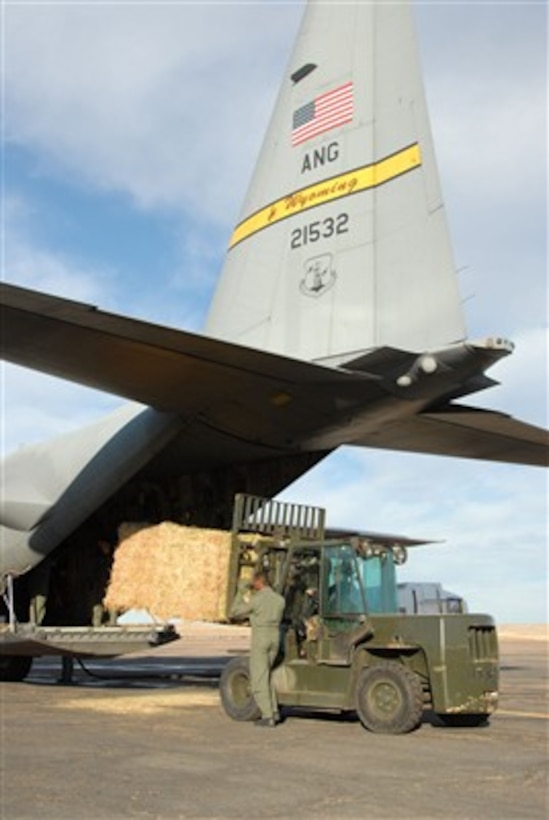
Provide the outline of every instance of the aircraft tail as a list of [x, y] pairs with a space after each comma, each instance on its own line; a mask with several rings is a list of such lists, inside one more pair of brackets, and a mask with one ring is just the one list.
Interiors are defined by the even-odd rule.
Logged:
[[406, 2], [358, 2], [309, 0], [266, 136], [212, 304], [206, 330], [210, 335], [297, 358], [340, 364], [380, 345], [416, 352], [444, 347], [464, 338], [465, 329], [425, 103], [411, 8]]

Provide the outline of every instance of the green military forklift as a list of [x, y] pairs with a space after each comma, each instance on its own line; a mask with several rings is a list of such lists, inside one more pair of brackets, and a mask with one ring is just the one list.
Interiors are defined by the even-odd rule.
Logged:
[[[238, 587], [252, 564], [268, 571], [274, 587], [286, 598], [286, 608], [281, 630], [281, 652], [271, 676], [280, 706], [356, 713], [362, 725], [371, 732], [397, 734], [409, 732], [419, 727], [427, 711], [433, 715], [435, 725], [473, 727], [485, 725], [497, 706], [499, 665], [497, 635], [493, 619], [485, 614], [451, 614], [411, 615], [398, 613], [396, 567], [406, 560], [408, 547], [423, 543], [400, 537], [363, 533], [326, 533], [323, 516], [316, 509], [242, 496], [235, 508], [234, 532], [253, 531], [262, 533], [261, 547], [250, 556], [249, 541], [236, 539], [228, 609]], [[233, 658], [224, 669], [220, 684], [221, 701], [227, 714], [236, 721], [250, 721], [260, 716], [251, 692], [248, 658], [242, 656]]]

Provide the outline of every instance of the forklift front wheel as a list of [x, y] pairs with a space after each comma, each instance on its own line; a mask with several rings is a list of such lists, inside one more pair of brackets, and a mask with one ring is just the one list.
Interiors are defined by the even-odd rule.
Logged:
[[375, 733], [401, 734], [412, 731], [418, 727], [421, 722], [423, 713], [423, 694], [421, 682], [417, 675], [400, 663], [388, 661], [371, 666], [363, 670], [358, 679], [356, 694], [356, 706], [359, 718], [364, 727]]
[[253, 696], [251, 688], [249, 662], [246, 657], [237, 657], [228, 662], [222, 673], [220, 680], [220, 693], [222, 704], [226, 712], [233, 720], [242, 721], [251, 721], [260, 718], [260, 713]]

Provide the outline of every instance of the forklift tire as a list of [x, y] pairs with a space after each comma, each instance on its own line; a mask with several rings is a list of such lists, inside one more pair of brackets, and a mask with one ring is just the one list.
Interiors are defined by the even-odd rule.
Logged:
[[400, 734], [411, 732], [419, 726], [422, 720], [424, 706], [422, 685], [418, 676], [400, 663], [388, 661], [364, 668], [358, 679], [356, 691], [356, 709], [361, 722], [365, 728], [375, 733]]
[[33, 660], [33, 656], [0, 656], [0, 682], [17, 682], [23, 680], [29, 674]]
[[247, 658], [237, 657], [228, 662], [222, 673], [220, 680], [220, 693], [222, 704], [226, 712], [233, 720], [242, 721], [252, 721], [258, 719], [261, 715], [252, 694], [251, 688], [249, 662]]

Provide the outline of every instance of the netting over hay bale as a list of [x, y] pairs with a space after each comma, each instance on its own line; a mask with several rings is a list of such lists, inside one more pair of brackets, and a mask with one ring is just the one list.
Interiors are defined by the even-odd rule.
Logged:
[[185, 619], [218, 622], [225, 618], [228, 573], [231, 554], [231, 534], [225, 531], [182, 526], [171, 522], [164, 522], [157, 525], [122, 524], [119, 530], [119, 545], [115, 552], [111, 578], [104, 601], [106, 608], [124, 611], [132, 609], [145, 609], [155, 616], [164, 619], [174, 617]]

